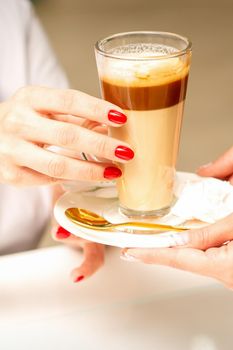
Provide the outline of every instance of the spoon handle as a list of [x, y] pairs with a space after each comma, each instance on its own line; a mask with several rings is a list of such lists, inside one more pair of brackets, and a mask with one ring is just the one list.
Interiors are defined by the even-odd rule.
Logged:
[[127, 230], [130, 228], [134, 230], [142, 229], [147, 230], [151, 230], [151, 231], [155, 230], [158, 231], [158, 230], [163, 231], [174, 231], [179, 232], [187, 230], [187, 228], [182, 227], [178, 227], [170, 225], [160, 224], [153, 223], [135, 222], [128, 222], [124, 223], [114, 224], [114, 227], [117, 228], [122, 228], [123, 230], [124, 226]]

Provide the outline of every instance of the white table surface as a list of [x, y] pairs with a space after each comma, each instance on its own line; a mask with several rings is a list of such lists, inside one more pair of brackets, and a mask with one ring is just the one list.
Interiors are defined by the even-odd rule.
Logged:
[[82, 350], [103, 349], [152, 350], [156, 349], [167, 350], [229, 350], [233, 348], [233, 293], [218, 285], [212, 280], [168, 268], [127, 262], [119, 259], [120, 249], [108, 248], [105, 266], [94, 277], [74, 285], [69, 278], [69, 271], [81, 262], [82, 257], [81, 253], [72, 251], [63, 246], [58, 246], [0, 258], [0, 350], [26, 349], [41, 350], [69, 350], [78, 349]]

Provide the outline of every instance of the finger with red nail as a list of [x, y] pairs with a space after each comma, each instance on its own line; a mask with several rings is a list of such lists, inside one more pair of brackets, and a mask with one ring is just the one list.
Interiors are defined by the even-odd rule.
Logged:
[[100, 244], [94, 243], [81, 238], [75, 236], [61, 226], [57, 226], [52, 229], [52, 236], [56, 241], [63, 242], [72, 247], [78, 250], [82, 249], [84, 257], [81, 265], [73, 269], [71, 273], [71, 277], [73, 282], [77, 283], [83, 281], [91, 276], [103, 265], [104, 261], [104, 246]]

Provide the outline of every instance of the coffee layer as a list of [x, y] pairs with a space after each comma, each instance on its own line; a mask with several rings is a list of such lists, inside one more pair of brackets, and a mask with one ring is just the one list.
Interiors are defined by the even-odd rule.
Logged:
[[154, 110], [158, 109], [167, 108], [177, 104], [185, 99], [188, 79], [188, 73], [185, 76], [177, 80], [166, 83], [160, 85], [148, 86], [122, 86], [113, 84], [104, 80], [101, 80], [102, 90], [104, 99], [108, 101], [117, 105], [123, 109], [130, 110]]
[[182, 121], [183, 108], [184, 102], [180, 103], [171, 107], [159, 110], [141, 111], [135, 111], [124, 110], [128, 118], [127, 123], [119, 128], [114, 127], [110, 128], [110, 135], [115, 138], [126, 142], [132, 146], [135, 152], [135, 158], [125, 164], [118, 164], [122, 171], [123, 175], [117, 182], [120, 204], [125, 208], [134, 210], [149, 211], [157, 210], [170, 206], [173, 198], [173, 187], [175, 168], [179, 144], [179, 138]]

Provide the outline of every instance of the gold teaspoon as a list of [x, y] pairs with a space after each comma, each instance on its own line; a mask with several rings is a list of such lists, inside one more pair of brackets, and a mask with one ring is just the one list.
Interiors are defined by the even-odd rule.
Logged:
[[149, 230], [151, 234], [156, 234], [162, 231], [184, 231], [188, 228], [179, 227], [168, 225], [152, 223], [140, 222], [129, 222], [119, 223], [115, 224], [108, 221], [96, 213], [90, 211], [86, 209], [78, 208], [67, 208], [65, 212], [66, 217], [74, 223], [83, 227], [91, 229], [103, 231], [107, 230], [114, 231], [123, 231], [131, 233], [136, 233], [140, 234], [144, 233], [148, 233]]

